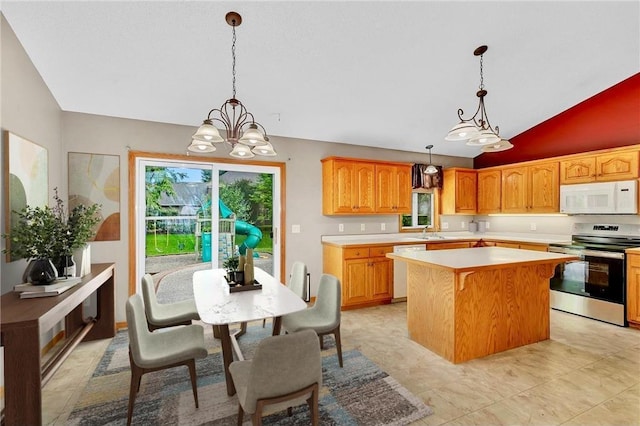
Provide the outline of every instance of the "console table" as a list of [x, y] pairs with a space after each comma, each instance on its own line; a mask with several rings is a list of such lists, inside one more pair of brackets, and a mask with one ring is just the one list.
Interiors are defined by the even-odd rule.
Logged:
[[[115, 265], [112, 263], [92, 264], [91, 273], [82, 278], [80, 283], [58, 296], [27, 299], [20, 299], [18, 292], [10, 292], [1, 296], [1, 341], [4, 348], [4, 366], [5, 400], [4, 420], [6, 425], [42, 425], [42, 400], [41, 389], [74, 348], [82, 341], [110, 338], [115, 336], [115, 298], [114, 275]], [[64, 320], [65, 327], [65, 342], [44, 366], [41, 360], [40, 335]], [[93, 292], [97, 292], [97, 317], [86, 319], [83, 314], [83, 303]]]

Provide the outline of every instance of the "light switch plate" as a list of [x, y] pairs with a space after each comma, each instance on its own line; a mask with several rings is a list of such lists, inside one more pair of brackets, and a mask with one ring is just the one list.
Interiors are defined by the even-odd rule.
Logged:
[[464, 229], [468, 226], [467, 225], [465, 221], [462, 221], [461, 224], [461, 228]]
[[292, 233], [300, 233], [301, 231], [301, 226], [299, 225], [292, 225]]
[[444, 229], [448, 229], [449, 227], [449, 226], [448, 222], [442, 222], [441, 224], [441, 228]]
[[338, 229], [339, 232], [344, 232], [344, 224], [339, 224]]
[[365, 231], [366, 227], [365, 224], [361, 224], [360, 226], [360, 230], [363, 231]]
[[531, 223], [530, 226], [530, 230], [535, 231], [537, 230], [537, 226], [536, 223]]
[[380, 225], [381, 231], [385, 231], [386, 229], [386, 225], [385, 223], [381, 223]]

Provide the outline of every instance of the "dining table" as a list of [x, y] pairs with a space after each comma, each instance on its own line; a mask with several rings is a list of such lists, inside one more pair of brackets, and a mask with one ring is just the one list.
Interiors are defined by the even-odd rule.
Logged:
[[231, 289], [234, 285], [227, 282], [225, 269], [212, 269], [197, 271], [193, 274], [193, 289], [197, 310], [202, 322], [213, 326], [215, 335], [219, 336], [221, 343], [225, 377], [228, 396], [234, 395], [236, 391], [229, 370], [229, 366], [233, 361], [234, 348], [239, 361], [243, 359], [236, 340], [238, 333], [230, 333], [229, 325], [239, 323], [243, 325], [242, 329], [246, 330], [246, 322], [273, 318], [273, 326], [272, 335], [279, 335], [281, 326], [281, 316], [308, 308], [307, 304], [284, 284], [261, 268], [255, 267], [254, 272], [254, 278], [259, 286], [253, 285], [245, 288]]

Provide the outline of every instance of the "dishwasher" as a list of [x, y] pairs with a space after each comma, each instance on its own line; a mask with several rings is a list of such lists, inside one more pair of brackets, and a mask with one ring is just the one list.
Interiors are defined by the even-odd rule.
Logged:
[[[406, 300], [407, 294], [407, 263], [403, 261], [394, 260], [394, 275], [393, 279], [394, 283], [393, 300]], [[409, 245], [393, 246], [393, 253], [401, 253], [405, 251], [426, 251], [426, 242], [425, 244], [415, 245]]]

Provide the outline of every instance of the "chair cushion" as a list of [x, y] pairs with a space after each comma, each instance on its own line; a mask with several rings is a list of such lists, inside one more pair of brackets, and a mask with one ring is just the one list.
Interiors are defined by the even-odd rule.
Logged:
[[189, 299], [178, 302], [167, 304], [157, 304], [154, 308], [148, 320], [150, 323], [156, 326], [165, 326], [193, 320], [199, 320], [200, 318], [195, 303], [194, 299]]
[[288, 314], [282, 317], [282, 328], [289, 332], [295, 332], [307, 329], [311, 329], [316, 331], [316, 333], [321, 334], [329, 332], [335, 329], [339, 325], [339, 321], [335, 321], [333, 318], [327, 317], [317, 310], [309, 307], [308, 309]]
[[151, 333], [145, 336], [145, 343], [140, 345], [140, 352], [137, 358], [134, 355], [134, 360], [139, 367], [146, 368], [155, 368], [191, 359], [200, 358], [205, 358], [208, 353], [204, 341], [204, 331], [202, 326], [198, 325], [189, 325], [187, 326], [182, 326]]

